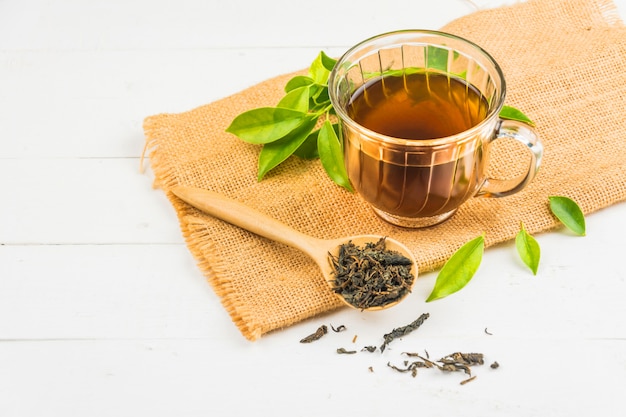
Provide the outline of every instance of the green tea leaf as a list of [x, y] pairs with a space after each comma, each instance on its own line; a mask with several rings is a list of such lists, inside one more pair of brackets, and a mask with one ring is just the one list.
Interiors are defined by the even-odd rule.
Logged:
[[425, 52], [426, 54], [426, 67], [430, 69], [434, 69], [443, 71], [447, 71], [448, 61], [448, 50], [434, 46], [428, 46]]
[[530, 268], [534, 275], [536, 276], [540, 259], [540, 246], [533, 236], [530, 235], [525, 229], [523, 223], [521, 223], [521, 228], [516, 237], [515, 242], [518, 253], [523, 262]]
[[330, 98], [328, 90], [328, 88], [321, 88], [312, 96], [313, 102], [320, 108], [327, 107], [327, 106], [330, 102]]
[[332, 71], [337, 61], [337, 60], [333, 58], [328, 56], [327, 54], [322, 51], [320, 53], [320, 59], [322, 64], [328, 71]]
[[293, 90], [297, 88], [310, 86], [310, 85], [314, 84], [314, 80], [311, 78], [307, 76], [295, 76], [289, 80], [285, 86], [285, 92], [288, 93]]
[[344, 163], [342, 146], [334, 129], [330, 121], [326, 120], [319, 131], [318, 138], [318, 151], [322, 165], [329, 176], [334, 182], [352, 192], [353, 188], [349, 180]]
[[531, 126], [535, 126], [534, 122], [527, 116], [519, 110], [513, 107], [504, 105], [499, 113], [499, 117], [503, 119], [513, 120], [525, 123]]
[[296, 88], [287, 93], [279, 102], [276, 107], [291, 109], [304, 113], [308, 112], [309, 104], [309, 90], [308, 86]]
[[426, 302], [428, 302], [442, 298], [461, 290], [471, 280], [481, 263], [484, 251], [484, 234], [464, 244], [452, 255], [445, 264], [439, 273], [434, 287]]
[[235, 135], [246, 142], [256, 144], [263, 144], [275, 141], [283, 137], [304, 122], [307, 117], [306, 113], [290, 109], [274, 107], [263, 107], [244, 112], [236, 117], [226, 131]]
[[326, 56], [323, 52], [320, 52], [309, 68], [309, 73], [310, 77], [315, 81], [313, 82], [323, 85], [327, 85], [328, 79], [332, 66], [328, 69], [327, 66], [330, 58]]
[[585, 217], [582, 211], [576, 202], [567, 197], [561, 196], [551, 196], [549, 199], [550, 209], [555, 216], [568, 228], [575, 233], [579, 235], [584, 236], [586, 233]]
[[310, 118], [297, 128], [292, 131], [282, 138], [276, 141], [264, 145], [259, 155], [257, 176], [259, 181], [271, 170], [287, 159], [290, 156], [303, 144], [317, 123], [317, 117]]
[[317, 143], [319, 130], [311, 132], [304, 142], [302, 144], [293, 154], [303, 159], [311, 160], [319, 158], [318, 147]]

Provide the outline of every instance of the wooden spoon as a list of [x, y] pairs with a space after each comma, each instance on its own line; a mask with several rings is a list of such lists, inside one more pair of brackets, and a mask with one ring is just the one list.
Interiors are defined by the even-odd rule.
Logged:
[[[178, 186], [171, 189], [172, 193], [182, 200], [196, 208], [215, 217], [261, 236], [300, 250], [308, 255], [316, 262], [333, 293], [334, 268], [329, 258], [329, 254], [337, 256], [341, 245], [351, 242], [355, 245], [361, 247], [370, 242], [377, 243], [382, 236], [372, 235], [361, 235], [329, 240], [318, 239], [302, 233], [282, 223], [235, 200], [211, 191], [194, 187]], [[411, 287], [417, 278], [417, 263], [411, 251], [401, 243], [393, 239], [385, 237], [386, 249], [398, 252], [412, 261], [411, 272], [414, 277]], [[373, 306], [362, 310], [381, 310], [397, 304], [402, 299], [397, 299], [381, 306]], [[348, 302], [341, 294], [337, 294], [344, 303], [353, 308], [358, 308]], [[403, 297], [411, 291], [406, 291]]]

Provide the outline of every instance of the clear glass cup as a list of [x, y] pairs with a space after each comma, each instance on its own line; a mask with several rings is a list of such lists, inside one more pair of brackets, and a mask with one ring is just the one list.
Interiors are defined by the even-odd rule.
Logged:
[[[364, 41], [351, 48], [339, 59], [329, 77], [329, 95], [339, 120], [346, 167], [352, 185], [380, 217], [395, 225], [414, 228], [436, 225], [451, 217], [462, 203], [475, 196], [502, 197], [518, 192], [532, 181], [540, 165], [543, 149], [536, 132], [527, 124], [499, 118], [506, 94], [505, 79], [499, 66], [487, 52], [472, 42], [447, 33], [422, 30], [406, 30], [383, 34]], [[461, 92], [448, 92], [448, 99], [459, 108], [469, 107], [470, 98], [479, 97], [482, 114], [476, 113], [476, 121], [460, 131], [438, 135], [436, 130], [422, 139], [395, 133], [396, 115], [393, 111], [382, 115], [389, 118], [389, 132], [364, 126], [358, 119], [359, 110], [355, 110], [358, 96], [373, 109], [381, 109], [387, 99], [387, 89], [393, 89], [391, 81], [401, 84], [407, 96], [420, 102], [436, 99], [429, 98], [436, 84], [462, 84]], [[507, 179], [488, 178], [488, 166], [492, 142], [502, 138], [510, 138], [522, 143], [529, 157], [526, 171]], [[430, 114], [423, 120], [418, 116], [401, 121], [411, 127], [427, 126], [434, 119]], [[437, 122], [439, 127], [452, 126], [457, 122], [445, 112]], [[422, 73], [417, 82], [411, 74]]]

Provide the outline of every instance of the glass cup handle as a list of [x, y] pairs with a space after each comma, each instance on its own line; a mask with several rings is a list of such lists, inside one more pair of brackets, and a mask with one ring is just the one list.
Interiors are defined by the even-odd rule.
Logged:
[[534, 178], [540, 166], [543, 153], [543, 147], [536, 132], [527, 124], [521, 122], [510, 120], [501, 120], [494, 141], [503, 138], [508, 138], [516, 140], [521, 143], [529, 150], [530, 158], [527, 172], [510, 179], [501, 179], [487, 178], [478, 192], [476, 196], [487, 197], [504, 197], [518, 192], [528, 185]]

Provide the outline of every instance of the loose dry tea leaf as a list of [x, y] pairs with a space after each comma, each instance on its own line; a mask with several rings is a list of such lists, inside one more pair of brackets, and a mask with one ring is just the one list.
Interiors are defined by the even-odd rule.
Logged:
[[414, 321], [408, 325], [398, 328], [394, 329], [389, 333], [384, 335], [384, 342], [380, 348], [383, 353], [387, 345], [397, 338], [408, 334], [418, 329], [429, 316], [429, 313], [424, 313]]
[[480, 365], [484, 364], [483, 353], [467, 353], [455, 352], [444, 357], [439, 360], [439, 362], [446, 363], [453, 363], [469, 365]]
[[367, 243], [364, 248], [358, 247], [351, 242], [341, 245], [337, 256], [329, 255], [334, 270], [333, 291], [341, 295], [348, 303], [357, 308], [364, 309], [385, 306], [402, 298], [409, 292], [415, 278], [411, 271], [412, 261], [398, 252], [386, 249], [385, 239], [381, 238], [377, 243]]
[[341, 332], [347, 330], [346, 326], [345, 325], [341, 325], [336, 328], [331, 325], [331, 329], [336, 333]]
[[456, 352], [446, 356], [436, 361], [432, 361], [424, 357], [417, 353], [404, 352], [404, 354], [410, 357], [416, 357], [420, 359], [412, 362], [404, 361], [404, 368], [393, 365], [389, 362], [388, 366], [393, 369], [400, 372], [412, 372], [413, 376], [416, 376], [418, 368], [436, 368], [443, 372], [459, 372], [461, 371], [470, 376], [465, 382], [473, 380], [471, 376], [471, 366], [480, 365], [484, 364], [483, 354], [479, 353], [468, 353]]
[[325, 335], [328, 331], [327, 327], [326, 325], [322, 325], [312, 334], [300, 340], [300, 343], [310, 343], [314, 341], [318, 340]]
[[355, 354], [358, 352], [355, 350], [349, 350], [351, 351], [344, 349], [346, 348], [338, 348], [337, 351], [338, 354]]
[[550, 208], [552, 212], [565, 226], [578, 235], [584, 236], [586, 232], [585, 218], [583, 212], [575, 201], [567, 197], [561, 196], [551, 196], [549, 199]]
[[472, 381], [476, 379], [476, 376], [473, 376], [460, 382], [460, 385], [465, 385], [467, 383]]
[[407, 372], [411, 372], [412, 377], [416, 377], [418, 368], [422, 368], [426, 367], [423, 362], [417, 361], [416, 361], [409, 363], [405, 362], [405, 367], [401, 368], [388, 362], [387, 366], [397, 371], [402, 373]]

